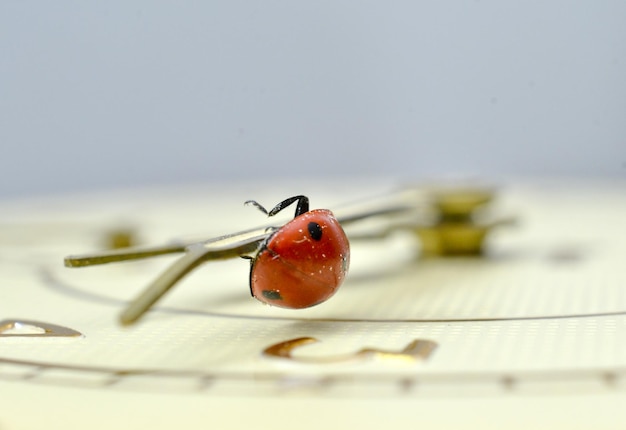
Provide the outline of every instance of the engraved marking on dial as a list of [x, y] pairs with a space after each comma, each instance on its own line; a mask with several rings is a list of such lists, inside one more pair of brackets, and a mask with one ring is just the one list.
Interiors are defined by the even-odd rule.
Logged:
[[[469, 316], [430, 318], [422, 318], [409, 316], [405, 317], [371, 318], [359, 317], [349, 317], [321, 318], [309, 317], [305, 318], [285, 315], [257, 315], [246, 312], [221, 312], [202, 310], [191, 308], [168, 307], [164, 306], [154, 310], [158, 312], [174, 314], [199, 315], [211, 317], [226, 318], [236, 317], [264, 321], [305, 321], [309, 322], [316, 321], [327, 322], [331, 321], [340, 322], [381, 323], [399, 322], [408, 323], [432, 323], [441, 324], [487, 322], [563, 320], [585, 318], [604, 318], [620, 316], [626, 316], [626, 309], [612, 310], [596, 312], [573, 312], [533, 315], [493, 316]], [[77, 286], [59, 279], [50, 271], [43, 269], [39, 272], [43, 282], [49, 287], [65, 295], [76, 297], [96, 303], [101, 303], [109, 305], [121, 305], [127, 303], [122, 300], [110, 297], [104, 294]], [[344, 259], [344, 265], [347, 266], [348, 261]]]
[[428, 340], [415, 339], [400, 351], [392, 351], [374, 348], [364, 348], [350, 354], [319, 357], [304, 357], [300, 356], [294, 357], [292, 354], [295, 349], [309, 344], [318, 343], [317, 339], [309, 337], [302, 337], [289, 340], [272, 345], [263, 350], [263, 354], [269, 357], [280, 358], [303, 363], [316, 364], [326, 364], [357, 360], [374, 359], [385, 361], [401, 361], [410, 363], [427, 360], [432, 354], [438, 346], [436, 342]]
[[72, 329], [54, 324], [30, 320], [7, 319], [0, 321], [0, 337], [73, 337], [82, 336], [81, 333]]
[[517, 381], [515, 377], [511, 375], [505, 375], [501, 378], [501, 382], [505, 390], [512, 390], [516, 387]]
[[[259, 388], [269, 388], [274, 395], [276, 388], [284, 389], [315, 388], [324, 389], [336, 386], [351, 386], [356, 382], [363, 383], [365, 387], [380, 388], [383, 382], [398, 389], [397, 394], [404, 395], [419, 395], [418, 386], [436, 386], [447, 387], [455, 394], [454, 387], [481, 382], [492, 384], [505, 392], [515, 389], [519, 382], [528, 382], [531, 388], [535, 382], [541, 384], [542, 389], [554, 388], [558, 394], [563, 386], [571, 389], [571, 381], [581, 381], [588, 382], [592, 377], [598, 380], [608, 389], [620, 388], [626, 376], [626, 368], [556, 369], [523, 370], [511, 373], [492, 370], [481, 372], [470, 371], [425, 373], [385, 372], [358, 374], [351, 373], [313, 374], [306, 372], [260, 372], [256, 371], [222, 372], [182, 369], [134, 368], [136, 369], [33, 361], [0, 357], [0, 380], [40, 381], [60, 386], [82, 386], [81, 381], [95, 387], [113, 387], [127, 378], [140, 382], [142, 376], [150, 376], [157, 380], [161, 378], [177, 378], [195, 380], [199, 383], [188, 387], [192, 392], [205, 390], [214, 386], [212, 382], [220, 381], [225, 383], [234, 382], [240, 390], [244, 380], [251, 387], [257, 384]], [[155, 385], [138, 385], [139, 389], [154, 392]], [[168, 384], [156, 387], [164, 392], [168, 389]], [[378, 391], [365, 391], [370, 394]], [[551, 382], [546, 386], [546, 379]], [[48, 372], [54, 372], [50, 377]]]

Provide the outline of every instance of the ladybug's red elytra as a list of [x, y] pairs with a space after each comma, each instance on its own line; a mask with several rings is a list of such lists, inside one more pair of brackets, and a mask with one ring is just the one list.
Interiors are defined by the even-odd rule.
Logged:
[[269, 211], [255, 201], [249, 201], [245, 204], [252, 204], [269, 216], [273, 216], [294, 202], [298, 201], [294, 219], [275, 231], [265, 240], [256, 256], [251, 260], [250, 287], [252, 295], [262, 302], [275, 306], [294, 309], [307, 308], [326, 301], [335, 293], [342, 283], [348, 271], [350, 253], [349, 242], [343, 229], [330, 210], [323, 209], [309, 210], [309, 199], [305, 196], [299, 195], [284, 200]]

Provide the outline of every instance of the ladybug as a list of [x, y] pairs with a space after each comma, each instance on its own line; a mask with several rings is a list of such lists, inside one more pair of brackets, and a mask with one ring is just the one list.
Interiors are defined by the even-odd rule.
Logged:
[[250, 280], [250, 288], [252, 296], [264, 303], [283, 308], [298, 309], [310, 307], [323, 302], [333, 296], [342, 283], [348, 271], [350, 251], [347, 237], [342, 227], [331, 211], [326, 209], [309, 210], [309, 200], [307, 196], [299, 195], [282, 201], [269, 211], [255, 201], [247, 201], [246, 204], [252, 204], [268, 216], [273, 216], [297, 201], [294, 219], [274, 231], [263, 241], [256, 256], [251, 259]]

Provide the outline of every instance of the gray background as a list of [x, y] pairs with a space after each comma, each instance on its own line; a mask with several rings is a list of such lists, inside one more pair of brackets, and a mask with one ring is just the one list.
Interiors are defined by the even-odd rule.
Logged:
[[525, 175], [626, 177], [626, 2], [620, 1], [250, 1], [183, 2], [133, 1], [103, 2], [77, 1], [4, 1], [0, 2], [0, 198], [154, 184], [300, 178], [384, 175], [416, 179], [457, 173], [500, 178]]

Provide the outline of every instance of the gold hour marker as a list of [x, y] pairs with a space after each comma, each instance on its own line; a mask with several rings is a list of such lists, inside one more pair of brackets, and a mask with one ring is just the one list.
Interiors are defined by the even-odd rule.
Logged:
[[434, 215], [433, 223], [416, 226], [414, 231], [420, 239], [422, 246], [422, 257], [432, 257], [462, 255], [479, 255], [483, 253], [485, 240], [494, 227], [515, 223], [513, 218], [489, 219], [482, 219], [478, 215], [486, 209], [494, 198], [494, 193], [487, 189], [454, 189], [432, 193], [432, 208]]
[[338, 363], [348, 361], [370, 359], [375, 359], [383, 361], [394, 361], [415, 362], [427, 360], [432, 354], [437, 347], [437, 343], [433, 341], [416, 339], [409, 343], [406, 347], [399, 351], [392, 351], [373, 348], [364, 348], [350, 354], [318, 357], [305, 357], [299, 356], [295, 357], [292, 355], [293, 351], [299, 347], [319, 342], [317, 339], [310, 337], [302, 337], [289, 340], [272, 345], [266, 348], [262, 353], [266, 356], [280, 358], [302, 363], [315, 364], [325, 364]]
[[0, 337], [75, 337], [83, 335], [79, 332], [69, 328], [53, 324], [38, 321], [28, 320], [14, 320], [9, 319], [0, 321]]

